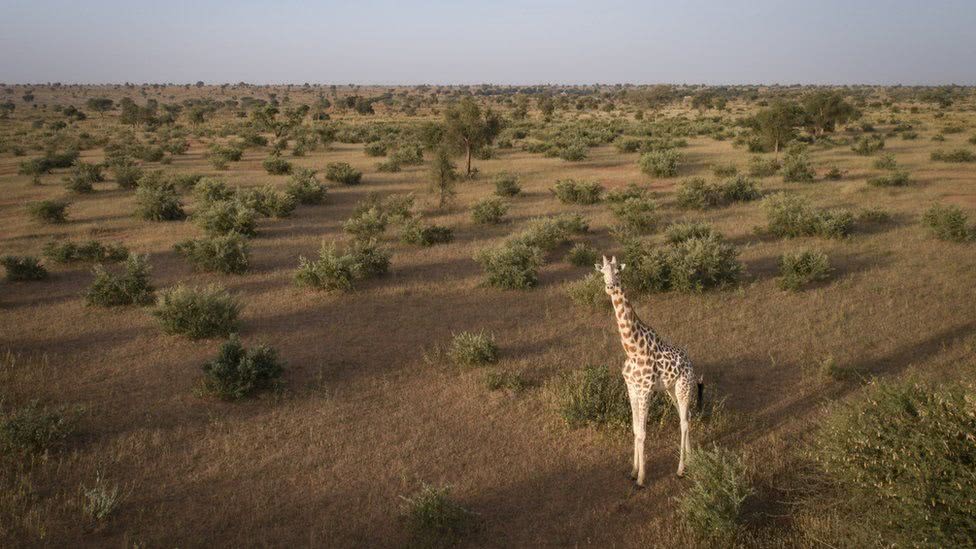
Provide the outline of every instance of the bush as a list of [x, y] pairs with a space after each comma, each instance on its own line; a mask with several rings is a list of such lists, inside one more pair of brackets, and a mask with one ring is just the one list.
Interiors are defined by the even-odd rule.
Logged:
[[557, 156], [561, 159], [568, 161], [581, 161], [586, 159], [588, 152], [588, 147], [583, 143], [573, 143], [564, 147], [560, 147], [556, 152]]
[[934, 203], [923, 215], [922, 221], [939, 239], [956, 242], [963, 242], [973, 238], [974, 231], [967, 226], [968, 216], [956, 205], [943, 206]]
[[348, 163], [340, 162], [334, 162], [327, 165], [325, 176], [327, 180], [348, 185], [356, 185], [361, 183], [362, 172], [353, 168]]
[[356, 272], [358, 278], [365, 279], [384, 275], [388, 272], [391, 258], [391, 253], [386, 249], [379, 247], [375, 240], [358, 240], [353, 243], [350, 253]]
[[152, 313], [157, 319], [165, 333], [184, 335], [192, 339], [197, 339], [228, 336], [237, 330], [241, 305], [239, 301], [220, 286], [211, 285], [201, 289], [180, 285], [162, 292], [158, 299], [156, 308]]
[[433, 225], [424, 225], [418, 220], [413, 220], [404, 224], [400, 236], [401, 242], [428, 247], [438, 244], [448, 243], [453, 240], [453, 230], [448, 227]]
[[815, 179], [815, 174], [811, 166], [806, 152], [799, 148], [791, 148], [784, 156], [782, 167], [783, 182], [811, 182]]
[[259, 189], [249, 189], [242, 192], [238, 191], [238, 201], [264, 216], [279, 218], [289, 217], [297, 206], [295, 199], [285, 192], [279, 191], [272, 185], [267, 185]]
[[642, 188], [635, 184], [632, 183], [623, 188], [616, 189], [607, 193], [606, 196], [607, 201], [615, 203], [622, 202], [632, 198], [645, 198], [646, 192], [644, 188]]
[[272, 155], [265, 159], [262, 163], [263, 168], [271, 175], [286, 175], [291, 173], [292, 169], [291, 163], [279, 156]]
[[226, 274], [241, 274], [247, 271], [249, 246], [245, 237], [235, 232], [230, 232], [225, 234], [193, 240], [187, 240], [180, 242], [175, 245], [176, 252], [183, 256], [198, 269], [206, 271], [214, 271]]
[[570, 235], [574, 233], [585, 233], [588, 229], [588, 223], [578, 214], [561, 214], [553, 217], [542, 217], [531, 220], [525, 230], [511, 239], [512, 242], [518, 242], [547, 251], [569, 241]]
[[496, 391], [504, 389], [508, 390], [514, 393], [519, 393], [527, 389], [531, 384], [524, 378], [520, 372], [496, 371], [490, 371], [486, 373], [485, 380], [486, 388], [490, 391]]
[[382, 162], [376, 164], [376, 171], [383, 173], [399, 173], [402, 169], [402, 164], [394, 159], [389, 159], [389, 160]]
[[139, 179], [143, 177], [144, 173], [140, 167], [130, 163], [114, 164], [111, 169], [112, 173], [117, 185], [121, 189], [132, 189], [136, 187]]
[[151, 180], [143, 176], [135, 193], [137, 206], [136, 215], [146, 220], [161, 221], [183, 219], [185, 215], [181, 201], [173, 183], [168, 181]]
[[867, 156], [883, 149], [885, 145], [885, 139], [879, 135], [876, 134], [868, 136], [863, 136], [854, 143], [851, 148], [857, 155]]
[[373, 238], [381, 234], [386, 230], [387, 222], [387, 217], [380, 207], [376, 206], [372, 206], [365, 210], [360, 212], [354, 217], [350, 218], [343, 223], [343, 230], [351, 234], [360, 239], [366, 239]]
[[236, 200], [221, 200], [210, 204], [201, 210], [195, 212], [193, 217], [198, 225], [211, 235], [220, 235], [233, 232], [241, 235], [250, 237], [256, 235], [256, 211]]
[[68, 201], [45, 200], [34, 202], [28, 205], [28, 211], [31, 216], [40, 221], [49, 223], [58, 224], [66, 222], [66, 210], [70, 204]]
[[665, 234], [666, 241], [671, 244], [677, 244], [693, 238], [708, 238], [717, 234], [709, 223], [702, 222], [679, 222], [671, 225], [666, 229]]
[[777, 193], [766, 198], [762, 204], [767, 216], [767, 224], [766, 231], [775, 236], [790, 238], [802, 236], [819, 236], [840, 238], [849, 234], [853, 227], [853, 215], [846, 211], [838, 211], [816, 210], [804, 198], [786, 193]]
[[328, 246], [323, 244], [316, 261], [310, 261], [303, 256], [299, 257], [299, 266], [295, 276], [296, 284], [329, 291], [343, 291], [351, 289], [357, 276], [357, 267], [354, 259], [351, 255], [338, 253], [334, 243]]
[[519, 176], [515, 174], [505, 173], [501, 173], [496, 175], [494, 179], [495, 187], [495, 194], [504, 197], [508, 197], [517, 196], [521, 191]]
[[477, 366], [496, 362], [498, 353], [497, 347], [493, 336], [482, 331], [478, 333], [464, 332], [454, 335], [449, 352], [452, 361], [459, 366]]
[[824, 179], [834, 181], [842, 179], [844, 173], [837, 167], [832, 165], [824, 175]]
[[789, 252], [782, 255], [779, 262], [780, 276], [778, 283], [780, 289], [796, 291], [813, 282], [825, 280], [829, 277], [831, 270], [827, 254], [819, 251], [802, 250], [797, 252]]
[[756, 185], [755, 181], [744, 176], [740, 175], [727, 179], [721, 186], [722, 199], [727, 203], [740, 202], [746, 202], [756, 200], [761, 197], [761, 193]]
[[730, 544], [740, 528], [743, 503], [753, 492], [747, 478], [745, 465], [740, 456], [717, 447], [711, 449], [694, 449], [689, 457], [691, 465], [688, 470], [688, 480], [691, 485], [677, 500], [679, 513], [686, 524], [697, 535], [704, 539]]
[[943, 387], [937, 390], [906, 382], [881, 382], [871, 387], [863, 400], [839, 406], [825, 422], [814, 443], [814, 457], [827, 481], [835, 490], [829, 506], [839, 505], [839, 510], [861, 527], [877, 532], [877, 538], [896, 546], [964, 547], [976, 544], [976, 519], [972, 512], [976, 481], [973, 471], [976, 453], [971, 434], [976, 432], [976, 417], [973, 413], [972, 395], [967, 395], [957, 386]]
[[0, 447], [5, 455], [36, 455], [55, 450], [64, 445], [67, 439], [75, 430], [74, 421], [61, 410], [41, 408], [36, 401], [22, 408], [0, 416]]
[[104, 181], [101, 165], [82, 162], [77, 162], [74, 166], [71, 173], [65, 180], [66, 187], [73, 192], [82, 193], [90, 193], [94, 191], [93, 184]]
[[234, 191], [227, 186], [225, 182], [217, 178], [207, 177], [199, 180], [193, 187], [193, 194], [196, 200], [203, 205], [210, 205], [216, 202], [230, 200], [234, 195]]
[[170, 176], [170, 180], [179, 191], [187, 191], [195, 189], [198, 183], [205, 178], [202, 174], [174, 174]]
[[587, 366], [581, 369], [572, 370], [554, 385], [554, 402], [559, 414], [569, 426], [575, 428], [589, 425], [630, 428], [632, 417], [628, 394], [624, 380], [618, 372], [611, 372], [606, 366]]
[[664, 150], [653, 151], [642, 154], [638, 162], [638, 166], [643, 173], [655, 177], [673, 177], [677, 175], [679, 162], [681, 161], [681, 155], [677, 150], [671, 149], [662, 149]]
[[736, 282], [741, 271], [741, 265], [737, 259], [738, 252], [735, 247], [723, 241], [720, 236], [714, 234], [707, 237], [690, 238], [672, 245], [669, 255], [670, 286], [675, 290], [700, 292], [707, 289], [724, 286]]
[[121, 244], [110, 244], [106, 245], [96, 240], [91, 240], [81, 243], [66, 241], [58, 243], [53, 241], [46, 244], [44, 248], [44, 256], [58, 263], [69, 263], [82, 261], [93, 262], [115, 262], [125, 260], [129, 254], [128, 248]]
[[379, 157], [387, 155], [387, 146], [380, 142], [373, 142], [371, 143], [367, 143], [364, 147], [364, 151], [366, 156], [373, 157]]
[[534, 287], [538, 282], [538, 275], [537, 270], [543, 263], [543, 252], [540, 248], [521, 241], [511, 241], [500, 246], [482, 250], [475, 257], [485, 271], [487, 284], [504, 289], [523, 289]]
[[497, 197], [488, 197], [476, 202], [472, 209], [472, 215], [474, 222], [482, 224], [498, 224], [509, 208], [509, 205]]
[[6, 280], [11, 282], [22, 281], [34, 281], [43, 280], [48, 277], [48, 271], [42, 266], [37, 258], [29, 256], [14, 256], [8, 255], [0, 259], [0, 263], [6, 268]]
[[592, 273], [579, 280], [568, 284], [566, 290], [567, 294], [573, 303], [582, 308], [588, 308], [593, 309], [609, 307], [610, 302], [605, 291], [605, 286], [603, 277], [598, 273]]
[[872, 186], [881, 187], [891, 187], [906, 186], [911, 184], [911, 180], [908, 172], [902, 171], [896, 172], [874, 177], [868, 179], [868, 184]]
[[566, 256], [566, 261], [577, 267], [584, 267], [588, 268], [597, 262], [599, 255], [593, 247], [585, 243], [576, 243], [569, 251]]
[[895, 158], [893, 154], [889, 153], [884, 153], [875, 160], [873, 164], [874, 168], [878, 169], [891, 170], [895, 170], [897, 167], [897, 163]]
[[726, 164], [720, 164], [712, 166], [712, 171], [715, 176], [721, 178], [726, 178], [734, 176], [738, 174], [738, 167], [733, 163], [728, 163]]
[[558, 198], [561, 202], [569, 204], [594, 204], [601, 200], [604, 189], [598, 182], [587, 182], [570, 179], [557, 181], [552, 191]]
[[419, 491], [410, 497], [402, 497], [403, 501], [401, 512], [413, 537], [413, 547], [428, 547], [451, 546], [459, 544], [462, 538], [480, 530], [480, 523], [472, 512], [451, 501], [448, 488], [438, 489], [425, 484]]
[[87, 290], [85, 295], [86, 303], [93, 306], [111, 307], [136, 304], [143, 305], [151, 303], [154, 299], [154, 289], [150, 281], [150, 269], [147, 256], [130, 255], [127, 259], [121, 273], [114, 273], [107, 270], [101, 265], [95, 265], [93, 272], [95, 276], [93, 283]]
[[761, 195], [754, 181], [744, 176], [735, 176], [722, 183], [708, 183], [703, 178], [697, 177], [681, 182], [678, 186], [676, 192], [676, 199], [679, 205], [684, 208], [707, 209], [726, 205], [736, 202], [745, 202], [758, 199]]
[[223, 343], [217, 357], [203, 365], [205, 391], [224, 400], [239, 400], [261, 390], [274, 387], [277, 383], [283, 371], [283, 366], [278, 357], [276, 350], [265, 345], [247, 349], [242, 345], [237, 335], [233, 334], [227, 342]]
[[752, 156], [750, 160], [749, 175], [756, 177], [766, 177], [771, 176], [778, 172], [780, 168], [780, 162], [774, 158], [766, 159], [760, 156]]
[[295, 171], [290, 179], [285, 192], [289, 195], [297, 202], [304, 205], [315, 205], [320, 204], [324, 201], [326, 193], [326, 187], [315, 178], [315, 172], [312, 170], [302, 168]]
[[629, 198], [624, 201], [612, 203], [610, 206], [611, 211], [626, 229], [637, 231], [646, 231], [652, 229], [657, 223], [656, 205], [652, 199], [645, 197], [639, 198]]
[[969, 150], [960, 148], [946, 152], [941, 150], [938, 150], [931, 153], [931, 160], [955, 163], [963, 163], [976, 162], [976, 154]]

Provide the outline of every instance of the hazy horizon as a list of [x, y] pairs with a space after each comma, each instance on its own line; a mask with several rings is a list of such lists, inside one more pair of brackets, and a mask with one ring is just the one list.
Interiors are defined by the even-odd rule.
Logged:
[[94, 0], [84, 5], [63, 0], [40, 2], [2, 1], [6, 17], [0, 23], [0, 82], [30, 84], [53, 82], [86, 84], [157, 83], [350, 84], [386, 86], [407, 85], [590, 85], [594, 84], [823, 85], [976, 85], [973, 59], [976, 54], [976, 2], [941, 0], [926, 3], [906, 0], [845, 2], [836, 0], [794, 5], [775, 0], [759, 0], [743, 6], [707, 0], [673, 3], [614, 0], [607, 2], [500, 1], [493, 4], [429, 1], [407, 4], [384, 0], [355, 4], [323, 2], [311, 7], [291, 0], [270, 5], [250, 1], [177, 1], [163, 7], [144, 1]]

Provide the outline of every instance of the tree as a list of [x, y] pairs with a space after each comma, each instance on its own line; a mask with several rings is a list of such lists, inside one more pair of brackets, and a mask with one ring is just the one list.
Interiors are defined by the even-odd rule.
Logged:
[[466, 175], [470, 176], [472, 154], [486, 145], [490, 145], [501, 130], [501, 118], [490, 110], [483, 112], [473, 99], [468, 97], [450, 106], [445, 113], [445, 133], [444, 137], [447, 144], [462, 152], [466, 155]]
[[555, 102], [551, 96], [546, 95], [539, 98], [538, 103], [539, 108], [543, 115], [546, 120], [549, 120], [553, 114], [555, 110]]
[[447, 148], [442, 146], [436, 151], [431, 168], [431, 190], [439, 195], [439, 208], [443, 208], [447, 203], [456, 193], [456, 181], [458, 176], [455, 166], [451, 160], [450, 152]]
[[795, 128], [803, 123], [804, 112], [797, 103], [777, 100], [769, 107], [762, 110], [755, 117], [752, 124], [765, 145], [771, 146], [777, 154], [781, 146], [795, 138]]
[[269, 131], [274, 134], [276, 140], [286, 137], [294, 128], [300, 125], [305, 115], [309, 109], [307, 105], [302, 106], [297, 109], [287, 109], [282, 117], [278, 118], [279, 108], [270, 105], [263, 108], [255, 109], [252, 113], [252, 118], [258, 130]]
[[112, 99], [103, 97], [89, 99], [86, 103], [87, 108], [95, 112], [104, 113], [112, 110], [114, 106], [114, 102]]
[[806, 124], [810, 131], [819, 137], [825, 132], [833, 132], [837, 124], [843, 124], [855, 116], [855, 108], [846, 101], [840, 92], [823, 90], [807, 95], [803, 100], [803, 106], [806, 116]]

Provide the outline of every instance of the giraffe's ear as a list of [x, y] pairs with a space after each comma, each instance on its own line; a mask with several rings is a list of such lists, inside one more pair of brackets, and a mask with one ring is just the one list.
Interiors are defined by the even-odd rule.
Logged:
[[619, 267], [619, 270], [622, 271], [625, 269], [626, 265], [627, 264], [621, 263]]
[[597, 263], [598, 264], [594, 264], [595, 270], [598, 272], [602, 272], [603, 269], [601, 265]]

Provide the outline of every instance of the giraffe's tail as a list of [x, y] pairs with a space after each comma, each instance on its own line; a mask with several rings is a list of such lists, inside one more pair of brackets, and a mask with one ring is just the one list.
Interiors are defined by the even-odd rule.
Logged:
[[704, 401], [703, 397], [704, 395], [704, 387], [703, 376], [699, 378], [697, 384], [697, 388], [696, 409], [697, 413], [701, 413], [703, 409]]

